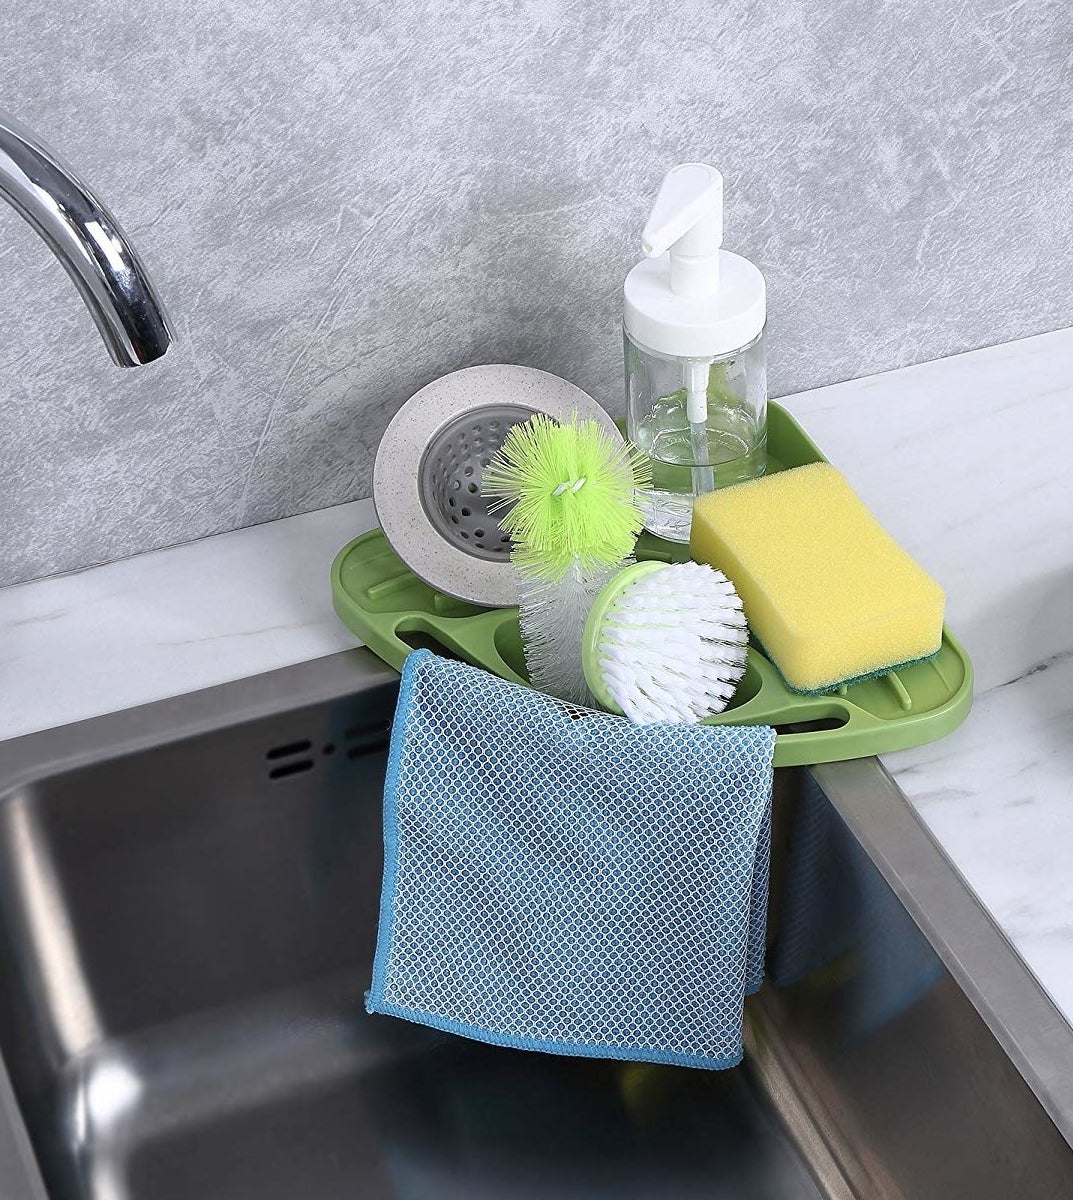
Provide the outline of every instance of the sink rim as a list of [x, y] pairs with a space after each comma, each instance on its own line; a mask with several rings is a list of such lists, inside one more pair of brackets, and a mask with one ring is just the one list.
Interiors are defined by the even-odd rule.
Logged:
[[[810, 768], [817, 781], [925, 936], [1068, 1144], [1073, 1148], [1073, 1030], [1036, 978], [954, 866], [878, 759], [870, 758]], [[398, 674], [362, 647], [261, 674], [0, 742], [0, 805], [35, 781], [78, 768], [397, 682]], [[0, 1190], [11, 1200], [48, 1200], [4, 1063], [0, 1058]]]

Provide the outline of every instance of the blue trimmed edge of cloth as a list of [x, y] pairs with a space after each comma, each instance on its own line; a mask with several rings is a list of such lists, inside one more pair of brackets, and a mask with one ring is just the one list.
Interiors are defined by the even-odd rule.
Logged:
[[[775, 731], [767, 727], [667, 725], [640, 727], [618, 716], [582, 710], [453, 660], [444, 660], [427, 650], [412, 651], [404, 665], [390, 744], [384, 792], [384, 867], [377, 940], [371, 985], [365, 996], [367, 1012], [395, 1017], [491, 1045], [562, 1055], [669, 1064], [716, 1070], [737, 1066], [742, 1058], [742, 1004], [763, 982], [770, 843], [771, 792]], [[728, 972], [739, 982], [727, 1049], [716, 1054], [659, 1044], [658, 1034], [643, 1041], [578, 1039], [512, 1031], [509, 1020], [497, 1026], [450, 1014], [451, 996], [437, 1003], [401, 1001], [396, 983], [400, 958], [413, 951], [416, 941], [402, 937], [408, 913], [400, 898], [400, 876], [421, 871], [421, 863], [404, 854], [409, 828], [401, 812], [414, 797], [436, 814], [444, 811], [444, 786], [474, 787], [473, 773], [460, 770], [467, 745], [432, 748], [424, 741], [428, 731], [414, 713], [428, 702], [429, 680], [446, 682], [451, 701], [449, 714], [440, 696], [441, 717], [451, 722], [453, 735], [463, 741], [488, 738], [480, 723], [509, 712], [515, 704], [528, 711], [516, 721], [517, 745], [501, 747], [505, 763], [527, 758], [533, 735], [533, 712], [549, 714], [553, 737], [578, 727], [592, 725], [603, 734], [597, 743], [613, 753], [619, 741], [668, 737], [673, 751], [677, 742], [693, 743], [702, 755], [717, 757], [729, 740], [744, 741], [761, 782], [748, 799], [745, 841], [750, 868], [739, 879], [736, 912], [746, 914], [746, 934], [738, 930], [737, 952]], [[437, 843], [435, 819], [423, 832], [426, 850]], [[567, 760], [579, 750], [575, 739], [568, 736], [560, 750]], [[513, 772], [513, 781], [531, 788], [535, 777], [523, 770]], [[725, 933], [716, 922], [699, 941], [719, 941]], [[714, 859], [726, 849], [720, 844], [707, 847]], [[691, 780], [677, 780], [678, 790], [689, 793]], [[435, 951], [443, 957], [444, 946], [438, 937]], [[685, 766], [679, 754], [673, 759], [677, 768]], [[423, 784], [415, 789], [415, 774]], [[475, 789], [489, 784], [482, 778]]]

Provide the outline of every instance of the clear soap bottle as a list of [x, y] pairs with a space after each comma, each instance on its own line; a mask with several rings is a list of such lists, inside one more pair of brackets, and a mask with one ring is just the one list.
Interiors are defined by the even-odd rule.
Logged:
[[766, 365], [764, 339], [766, 292], [763, 275], [750, 261], [722, 249], [723, 180], [719, 172], [707, 164], [691, 163], [674, 167], [665, 177], [641, 238], [646, 258], [629, 272], [624, 287], [624, 339], [629, 438], [652, 462], [655, 487], [644, 498], [646, 528], [661, 537], [680, 542], [689, 540], [693, 497], [766, 472]]

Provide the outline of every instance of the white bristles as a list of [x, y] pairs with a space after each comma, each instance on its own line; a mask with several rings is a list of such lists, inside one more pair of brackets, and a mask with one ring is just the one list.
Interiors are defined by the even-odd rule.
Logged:
[[745, 671], [748, 632], [741, 601], [724, 574], [708, 566], [687, 561], [651, 572], [626, 587], [606, 614], [601, 625], [597, 645], [598, 666], [608, 693], [630, 719], [639, 724], [673, 721], [695, 722], [725, 710]]
[[561, 579], [551, 582], [535, 573], [519, 568], [519, 621], [528, 676], [533, 687], [548, 694], [578, 705], [591, 707], [596, 704], [584, 676], [581, 648], [586, 619], [595, 597], [620, 567], [585, 569], [576, 560]]

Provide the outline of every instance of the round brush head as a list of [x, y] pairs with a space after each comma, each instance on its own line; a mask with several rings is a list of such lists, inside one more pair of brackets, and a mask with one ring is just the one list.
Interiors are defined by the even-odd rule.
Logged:
[[576, 565], [584, 572], [614, 566], [631, 554], [643, 521], [635, 492], [651, 485], [646, 460], [620, 438], [615, 438], [597, 421], [574, 418], [561, 422], [540, 413], [511, 429], [483, 474], [482, 493], [493, 500], [488, 511], [501, 514], [498, 525], [511, 537], [513, 563], [522, 570], [549, 580], [557, 580]]
[[696, 722], [726, 709], [746, 669], [748, 630], [740, 598], [727, 578], [715, 568], [692, 562], [669, 564], [647, 561], [629, 566], [615, 576], [599, 594], [587, 618], [583, 641], [583, 657], [586, 680], [595, 697], [608, 710], [624, 714], [636, 723]]

